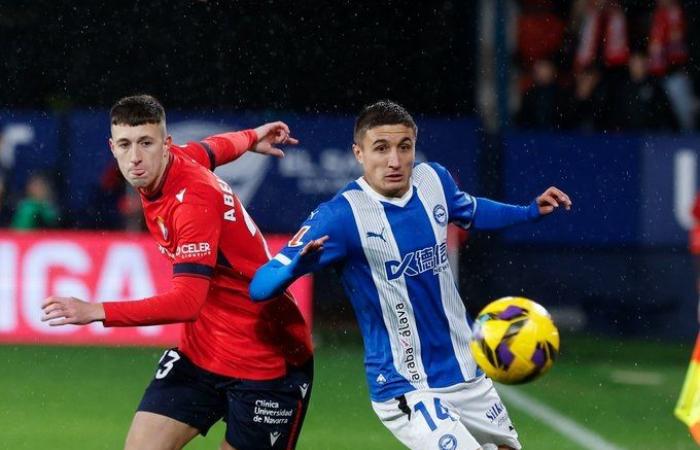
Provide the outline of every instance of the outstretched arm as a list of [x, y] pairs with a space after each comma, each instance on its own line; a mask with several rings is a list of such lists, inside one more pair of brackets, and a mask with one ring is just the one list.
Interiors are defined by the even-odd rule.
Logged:
[[57, 326], [70, 324], [83, 325], [98, 321], [104, 321], [104, 326], [130, 326], [153, 325], [180, 322], [186, 322], [195, 320], [206, 298], [210, 283], [208, 279], [191, 276], [181, 276], [173, 279], [173, 287], [169, 292], [140, 300], [98, 303], [89, 303], [73, 297], [60, 297], [54, 296], [47, 298], [42, 306], [43, 312], [42, 321], [48, 321], [50, 326]]
[[555, 187], [550, 187], [544, 193], [539, 196], [528, 206], [520, 206], [501, 203], [485, 198], [477, 198], [477, 207], [474, 213], [474, 218], [473, 222], [476, 229], [486, 230], [503, 228], [520, 223], [536, 220], [542, 216], [550, 214], [562, 205], [566, 210], [570, 210], [572, 203], [568, 196], [563, 192]]
[[316, 270], [319, 266], [322, 253], [324, 249], [324, 244], [329, 238], [328, 234], [317, 239], [308, 242], [298, 254], [291, 260], [286, 259], [280, 255], [259, 268], [250, 284], [249, 288], [251, 299], [257, 302], [272, 298], [280, 294], [291, 284], [298, 278], [305, 274]]
[[219, 166], [224, 165], [237, 159], [248, 151], [278, 157], [283, 157], [284, 153], [277, 145], [295, 145], [299, 142], [291, 136], [289, 127], [284, 122], [278, 121], [264, 124], [254, 129], [219, 134], [207, 137], [197, 144], [191, 143], [183, 147], [188, 154], [201, 164], [212, 170]]

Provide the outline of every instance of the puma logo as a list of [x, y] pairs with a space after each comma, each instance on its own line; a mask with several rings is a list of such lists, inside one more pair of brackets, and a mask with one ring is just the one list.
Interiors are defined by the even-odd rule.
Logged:
[[383, 227], [380, 233], [377, 233], [370, 231], [367, 232], [366, 235], [368, 239], [371, 238], [378, 238], [387, 243], [386, 239], [384, 237], [385, 228]]

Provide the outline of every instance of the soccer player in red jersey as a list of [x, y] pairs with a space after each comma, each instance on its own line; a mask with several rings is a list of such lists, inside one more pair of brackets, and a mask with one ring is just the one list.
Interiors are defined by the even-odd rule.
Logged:
[[212, 172], [215, 167], [232, 161], [248, 151], [283, 157], [279, 144], [296, 144], [286, 124], [279, 122], [265, 124], [255, 129], [217, 135], [181, 146], [175, 145], [167, 133], [164, 109], [155, 98], [145, 95], [122, 98], [112, 107], [110, 148], [125, 179], [140, 192], [148, 228], [163, 254], [173, 263], [172, 289], [168, 292], [141, 300], [98, 303], [88, 303], [72, 297], [48, 297], [43, 305], [43, 320], [55, 326], [103, 321], [104, 326], [140, 326], [182, 322], [183, 327], [178, 348], [167, 350], [161, 359], [154, 379], [146, 390], [126, 439], [125, 449], [180, 449], [199, 433], [204, 434], [222, 417], [228, 426], [221, 449], [294, 449], [308, 404], [313, 374], [312, 350], [309, 329], [290, 294], [286, 292], [270, 303], [254, 303], [249, 299], [248, 286], [257, 268], [271, 259], [264, 238], [230, 187]]

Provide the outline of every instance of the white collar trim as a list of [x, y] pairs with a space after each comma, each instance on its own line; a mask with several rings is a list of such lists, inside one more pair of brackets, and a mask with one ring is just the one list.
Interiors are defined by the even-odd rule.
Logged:
[[392, 204], [396, 206], [403, 207], [410, 201], [413, 195], [413, 179], [411, 179], [410, 187], [404, 195], [400, 197], [396, 198], [386, 197], [380, 194], [373, 189], [362, 176], [355, 180], [363, 191], [372, 198], [380, 202], [384, 202]]

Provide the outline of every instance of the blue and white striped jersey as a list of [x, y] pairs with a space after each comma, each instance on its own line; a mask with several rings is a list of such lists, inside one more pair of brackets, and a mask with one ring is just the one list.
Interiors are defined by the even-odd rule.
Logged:
[[362, 178], [350, 183], [331, 200], [312, 212], [297, 234], [275, 259], [286, 266], [309, 240], [329, 235], [314, 271], [323, 266], [334, 265], [340, 273], [344, 287], [353, 305], [364, 340], [366, 373], [372, 399], [382, 402], [411, 390], [450, 386], [473, 378], [480, 373], [470, 353], [468, 344], [471, 334], [466, 311], [457, 289], [448, 261], [447, 248], [447, 223], [453, 222], [467, 229], [470, 225], [476, 209], [476, 199], [460, 190], [447, 170], [436, 163], [421, 163], [414, 167], [411, 189], [401, 198], [385, 198], [372, 189]]

